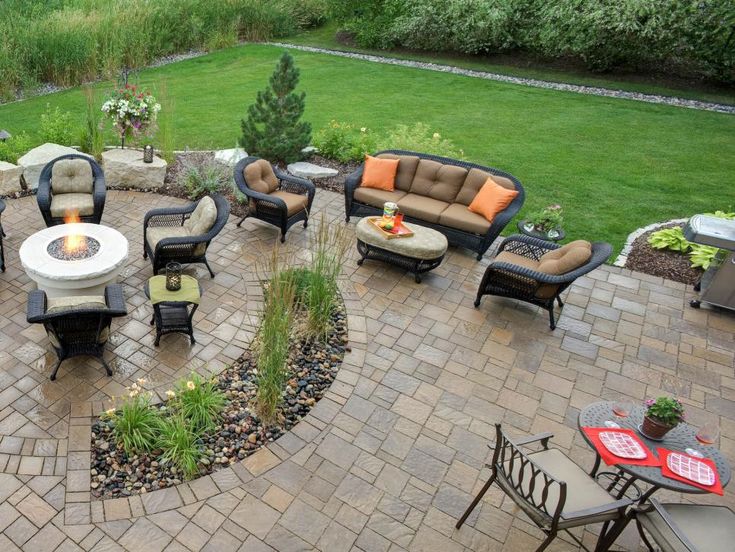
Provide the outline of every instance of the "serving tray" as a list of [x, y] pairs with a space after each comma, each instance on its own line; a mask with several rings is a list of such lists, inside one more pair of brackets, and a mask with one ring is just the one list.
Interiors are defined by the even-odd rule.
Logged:
[[407, 226], [403, 223], [397, 227], [390, 231], [388, 231], [379, 226], [378, 222], [382, 220], [382, 217], [369, 217], [367, 221], [377, 228], [386, 239], [404, 238], [413, 236], [414, 232]]

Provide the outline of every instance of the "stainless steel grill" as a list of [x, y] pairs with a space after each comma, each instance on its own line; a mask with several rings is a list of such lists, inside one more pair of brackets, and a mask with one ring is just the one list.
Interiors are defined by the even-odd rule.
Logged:
[[695, 288], [700, 294], [699, 299], [693, 299], [690, 303], [691, 307], [699, 308], [701, 302], [735, 310], [735, 220], [729, 220], [707, 215], [694, 215], [684, 229], [684, 235], [689, 242], [715, 247], [720, 249], [714, 261]]

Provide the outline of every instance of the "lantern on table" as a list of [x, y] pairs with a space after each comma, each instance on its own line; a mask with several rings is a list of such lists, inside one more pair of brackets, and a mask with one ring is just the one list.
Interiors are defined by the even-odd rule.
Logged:
[[178, 291], [181, 287], [181, 264], [176, 262], [169, 262], [166, 266], [166, 289], [169, 291]]
[[146, 163], [152, 163], [153, 161], [154, 150], [152, 145], [149, 144], [144, 146], [143, 153], [143, 162]]

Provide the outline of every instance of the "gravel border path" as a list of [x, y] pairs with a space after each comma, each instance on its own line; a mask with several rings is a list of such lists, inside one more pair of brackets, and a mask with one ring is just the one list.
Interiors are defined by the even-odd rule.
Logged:
[[619, 90], [517, 77], [495, 73], [465, 69], [446, 65], [350, 52], [276, 42], [269, 42], [270, 45], [310, 52], [349, 58], [378, 63], [423, 69], [525, 86], [599, 96], [624, 99], [722, 113], [735, 114], [735, 105], [720, 104], [677, 97], [648, 94]]

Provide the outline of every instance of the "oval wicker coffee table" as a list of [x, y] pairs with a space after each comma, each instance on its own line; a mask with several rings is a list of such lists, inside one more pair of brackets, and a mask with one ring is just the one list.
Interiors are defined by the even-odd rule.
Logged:
[[407, 270], [414, 274], [416, 283], [421, 283], [421, 274], [430, 271], [440, 265], [446, 252], [448, 244], [446, 237], [439, 232], [415, 223], [405, 224], [415, 233], [411, 237], [387, 239], [382, 234], [380, 230], [370, 223], [367, 217], [358, 221], [356, 228], [357, 248], [362, 257], [357, 263], [361, 266], [365, 259], [379, 260]]

